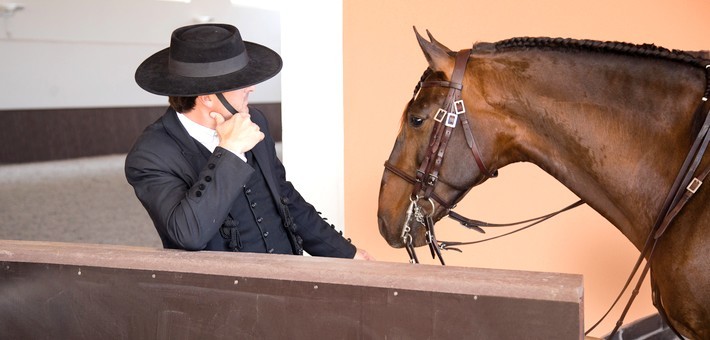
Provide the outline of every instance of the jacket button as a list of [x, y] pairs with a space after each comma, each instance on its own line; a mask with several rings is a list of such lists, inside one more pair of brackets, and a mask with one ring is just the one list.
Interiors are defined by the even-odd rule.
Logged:
[[201, 197], [202, 196], [202, 192], [200, 191], [196, 191], [195, 194], [197, 197]]
[[274, 252], [274, 248], [270, 248], [268, 251], [268, 253], [273, 253]]
[[204, 179], [206, 182], [210, 182], [212, 179], [212, 177], [210, 176], [205, 176]]
[[256, 201], [255, 203], [254, 201], [251, 205], [252, 208], [255, 208], [257, 205]]
[[264, 218], [260, 217], [256, 219], [257, 223], [260, 223], [264, 220], [262, 219]]
[[247, 195], [251, 193], [253, 191], [249, 188], [247, 188], [246, 187], [245, 192]]
[[263, 235], [265, 238], [268, 237], [269, 233], [268, 231], [267, 231], [263, 233]]
[[204, 190], [206, 186], [204, 186], [206, 185], [202, 183], [201, 184], [200, 183], [198, 187], [200, 190]]
[[209, 165], [208, 163], [208, 169], [213, 169], [215, 168], [215, 164], [214, 163], [210, 163]]

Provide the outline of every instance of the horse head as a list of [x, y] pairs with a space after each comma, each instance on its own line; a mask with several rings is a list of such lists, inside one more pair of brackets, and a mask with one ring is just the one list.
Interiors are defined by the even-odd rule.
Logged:
[[[642, 277], [652, 265], [655, 302], [666, 310], [672, 326], [693, 338], [710, 339], [710, 295], [706, 283], [710, 277], [710, 212], [707, 208], [710, 192], [702, 190], [681, 210], [687, 199], [710, 172], [710, 157], [705, 151], [710, 142], [710, 60], [703, 59], [705, 55], [661, 48], [654, 45], [555, 38], [513, 38], [491, 44], [478, 42], [471, 50], [451, 51], [432, 37], [425, 39], [414, 30], [428, 65], [402, 115], [400, 130], [389, 158], [386, 162], [379, 195], [378, 221], [381, 234], [392, 247], [405, 247], [415, 262], [414, 247], [429, 244], [438, 253], [433, 224], [449, 213], [471, 188], [494, 176], [499, 168], [515, 162], [531, 162], [558, 180], [618, 228], [640, 250], [639, 263], [646, 257], [647, 266]], [[672, 223], [671, 232], [663, 232]], [[656, 257], [650, 257], [657, 245]]]
[[490, 128], [493, 117], [485, 115], [490, 109], [482, 99], [478, 82], [469, 75], [472, 68], [470, 49], [455, 53], [434, 39], [428, 31], [428, 41], [415, 30], [415, 34], [429, 66], [416, 86], [413, 95], [402, 115], [400, 130], [393, 149], [385, 165], [386, 169], [382, 179], [379, 198], [378, 218], [380, 233], [392, 247], [404, 247], [408, 241], [414, 246], [424, 245], [427, 237], [423, 219], [429, 217], [435, 222], [441, 219], [474, 186], [495, 175], [495, 170], [501, 165], [499, 152], [493, 140], [505, 141], [504, 134]]

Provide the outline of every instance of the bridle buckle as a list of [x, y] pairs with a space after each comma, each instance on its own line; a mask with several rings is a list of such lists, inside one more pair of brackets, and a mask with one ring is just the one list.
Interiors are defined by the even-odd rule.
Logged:
[[457, 115], [461, 114], [466, 112], [466, 111], [463, 100], [461, 99], [454, 102], [454, 108]]
[[445, 126], [452, 128], [455, 128], [457, 123], [458, 117], [458, 115], [454, 113], [447, 113], [447, 118], [445, 123]]
[[693, 194], [697, 193], [696, 192], [702, 184], [703, 182], [697, 178], [693, 178], [693, 179], [689, 184], [686, 189], [692, 193]]
[[439, 108], [436, 114], [435, 115], [434, 120], [440, 123], [442, 122], [445, 116], [447, 116], [448, 112], [446, 110]]
[[435, 185], [437, 180], [438, 180], [438, 176], [431, 174], [429, 174], [427, 178], [426, 184], [429, 186], [433, 186]]

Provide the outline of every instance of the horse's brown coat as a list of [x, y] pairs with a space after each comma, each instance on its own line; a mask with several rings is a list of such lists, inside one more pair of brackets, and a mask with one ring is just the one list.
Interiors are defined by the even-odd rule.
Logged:
[[[662, 208], [663, 203], [704, 118], [693, 116], [706, 87], [705, 72], [698, 59], [687, 62], [654, 56], [580, 48], [531, 46], [498, 51], [490, 44], [480, 44], [471, 57], [464, 78], [462, 95], [484, 163], [490, 169], [497, 169], [514, 162], [532, 162], [557, 179], [617, 227], [640, 250]], [[695, 339], [710, 339], [710, 209], [706, 209], [710, 196], [710, 188], [701, 187], [660, 240], [652, 261], [652, 281], [658, 285], [671, 325], [688, 337]], [[445, 96], [445, 88], [421, 88], [405, 110], [401, 128], [389, 160], [392, 165], [413, 175], [421, 161], [434, 124], [432, 118]], [[459, 126], [453, 134], [443, 162], [435, 193], [449, 202], [459, 201], [482, 176], [465, 142], [462, 130]], [[392, 247], [402, 247], [401, 233], [412, 185], [386, 171], [381, 182], [378, 215], [380, 232]], [[432, 73], [428, 79], [444, 79], [452, 72], [454, 60], [450, 50], [430, 37], [431, 42], [416, 34]], [[413, 234], [416, 246], [425, 244], [423, 228], [414, 229]], [[412, 118], [423, 118], [424, 122], [419, 128], [411, 125]], [[447, 212], [438, 206], [435, 216], [438, 221]], [[710, 156], [705, 156], [699, 169], [710, 166]], [[653, 52], [655, 47], [638, 46]]]

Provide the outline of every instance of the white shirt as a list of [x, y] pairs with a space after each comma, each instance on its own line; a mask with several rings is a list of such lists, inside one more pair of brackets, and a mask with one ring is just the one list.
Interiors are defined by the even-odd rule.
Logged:
[[[189, 135], [195, 139], [208, 149], [210, 152], [214, 152], [219, 143], [219, 139], [218, 135], [215, 130], [209, 128], [201, 125], [191, 120], [183, 114], [177, 113], [179, 120], [187, 131]], [[246, 163], [246, 157], [244, 153], [235, 154]]]

